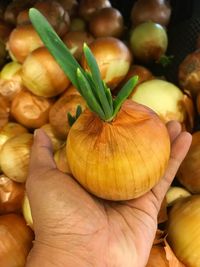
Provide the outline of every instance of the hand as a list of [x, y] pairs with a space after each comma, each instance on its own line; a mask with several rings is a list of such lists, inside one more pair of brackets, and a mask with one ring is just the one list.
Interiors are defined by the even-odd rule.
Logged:
[[58, 170], [53, 159], [51, 144], [49, 139], [42, 130], [37, 130], [32, 149], [29, 175], [26, 184], [34, 223], [35, 237], [34, 245], [28, 258], [27, 267], [41, 266], [88, 267], [143, 267], [146, 265], [157, 228], [157, 216], [163, 199], [178, 169], [188, 150], [191, 143], [191, 135], [186, 132], [181, 132], [181, 127], [179, 123], [175, 122], [170, 122], [167, 126], [171, 142], [171, 155], [168, 167], [164, 176], [160, 182], [149, 192], [137, 199], [123, 202], [113, 202], [100, 200], [86, 192], [74, 179]]

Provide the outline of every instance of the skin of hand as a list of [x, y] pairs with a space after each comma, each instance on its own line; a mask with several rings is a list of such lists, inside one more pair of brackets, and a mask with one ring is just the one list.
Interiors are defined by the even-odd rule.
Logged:
[[182, 161], [186, 155], [190, 146], [192, 138], [188, 132], [181, 132], [181, 127], [179, 123], [172, 121], [167, 126], [171, 142], [171, 154], [168, 166], [164, 176], [161, 180], [152, 190], [141, 197], [134, 200], [119, 202], [104, 201], [93, 196], [88, 193], [71, 177], [61, 172], [57, 169], [53, 158], [52, 149], [50, 141], [46, 135], [42, 130], [37, 130], [34, 139], [34, 143], [32, 148], [29, 173], [26, 186], [31, 208], [34, 226], [35, 235], [35, 239], [33, 247], [27, 259], [26, 267], [36, 267], [40, 266], [45, 267], [57, 266], [72, 267], [142, 267], [146, 266], [151, 248], [155, 235], [157, 227], [157, 216], [163, 199]]

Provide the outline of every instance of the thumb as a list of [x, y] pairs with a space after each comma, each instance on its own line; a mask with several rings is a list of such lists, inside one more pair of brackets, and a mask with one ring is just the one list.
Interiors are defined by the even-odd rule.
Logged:
[[32, 177], [36, 177], [41, 174], [56, 168], [56, 165], [53, 158], [53, 151], [51, 142], [49, 138], [45, 132], [41, 129], [36, 129], [34, 135], [34, 140], [33, 145], [31, 151], [30, 161], [29, 168], [29, 172], [28, 179], [32, 179]]

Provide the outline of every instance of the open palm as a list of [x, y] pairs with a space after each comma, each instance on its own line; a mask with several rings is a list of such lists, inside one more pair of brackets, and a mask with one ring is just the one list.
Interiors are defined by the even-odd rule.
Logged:
[[171, 141], [171, 155], [168, 167], [164, 176], [160, 182], [149, 192], [143, 196], [134, 200], [119, 202], [104, 201], [93, 196], [88, 193], [72, 178], [56, 169], [55, 163], [53, 159], [50, 141], [42, 130], [38, 130], [35, 139], [31, 155], [31, 161], [29, 175], [27, 181], [27, 191], [30, 202], [34, 224], [35, 238], [35, 242], [27, 263], [28, 267], [37, 266], [38, 260], [47, 258], [47, 263], [43, 262], [43, 267], [47, 266], [51, 266], [90, 267], [143, 267], [146, 265], [157, 227], [157, 217], [160, 206], [166, 192], [175, 175], [180, 164], [188, 151], [191, 141], [191, 135], [186, 132], [181, 132], [180, 124], [176, 122], [171, 122], [167, 125]]

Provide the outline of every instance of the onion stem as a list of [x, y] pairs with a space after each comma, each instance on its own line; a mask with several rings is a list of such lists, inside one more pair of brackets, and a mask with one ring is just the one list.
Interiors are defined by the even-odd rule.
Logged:
[[105, 83], [101, 78], [100, 70], [94, 56], [88, 46], [84, 43], [83, 50], [90, 72], [84, 70], [80, 65], [75, 59], [67, 47], [58, 36], [44, 16], [35, 8], [30, 8], [29, 13], [30, 19], [35, 29], [39, 35], [45, 45], [54, 58], [77, 89], [85, 100], [90, 110], [97, 114], [102, 120], [106, 121], [110, 121], [114, 119], [123, 103], [131, 93], [138, 80], [137, 76], [132, 77], [123, 87], [115, 99], [113, 100], [110, 90]]

